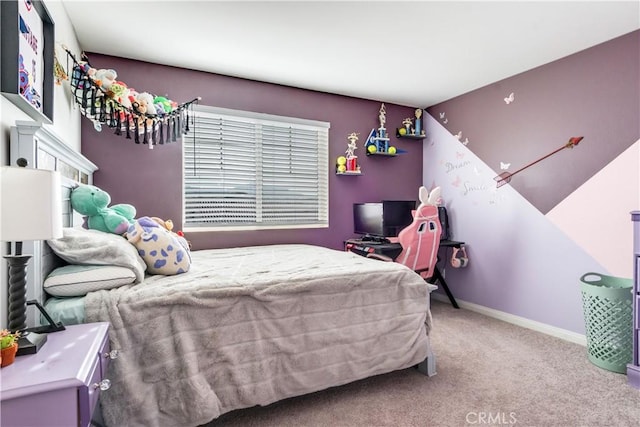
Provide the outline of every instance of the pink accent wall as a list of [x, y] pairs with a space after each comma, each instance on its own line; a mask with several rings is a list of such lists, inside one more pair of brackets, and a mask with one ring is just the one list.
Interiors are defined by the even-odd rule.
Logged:
[[640, 208], [640, 139], [591, 178], [549, 212], [546, 217], [557, 226], [587, 252], [602, 264], [613, 276], [633, 278], [633, 239], [631, 234], [632, 226], [629, 213]]
[[[363, 147], [365, 140], [372, 128], [380, 126], [377, 118], [381, 102], [341, 96], [184, 69], [95, 54], [88, 54], [91, 65], [96, 68], [111, 68], [117, 71], [119, 79], [140, 92], [145, 91], [158, 95], [164, 95], [177, 102], [185, 102], [198, 96], [202, 97], [200, 104], [205, 105], [330, 122], [329, 143], [329, 228], [315, 229], [209, 232], [193, 232], [186, 234], [195, 249], [286, 243], [306, 243], [341, 249], [344, 240], [353, 236], [352, 204], [358, 202], [373, 202], [385, 199], [417, 199], [422, 179], [422, 145], [420, 141], [396, 140], [393, 135], [391, 144], [409, 152], [392, 158], [380, 156], [366, 157]], [[91, 122], [82, 118], [82, 153], [99, 166], [94, 178], [94, 184], [110, 193], [113, 203], [131, 203], [137, 208], [138, 216], [154, 216], [173, 220], [176, 230], [182, 229], [182, 143], [174, 143], [150, 149], [146, 146], [115, 135], [107, 127], [97, 133]], [[352, 132], [361, 133], [356, 152], [363, 172], [361, 176], [336, 176], [334, 162], [337, 157], [344, 154], [348, 141], [346, 137]], [[390, 133], [395, 135], [395, 127], [400, 127], [403, 119], [414, 115], [414, 109], [386, 103], [386, 126]]]

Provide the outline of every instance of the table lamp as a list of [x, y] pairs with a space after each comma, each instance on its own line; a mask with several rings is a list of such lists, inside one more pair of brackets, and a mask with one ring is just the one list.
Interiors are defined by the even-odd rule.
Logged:
[[18, 355], [35, 354], [46, 341], [46, 335], [29, 333], [26, 326], [27, 292], [27, 264], [32, 255], [22, 254], [22, 242], [27, 241], [45, 240], [62, 237], [62, 206], [61, 181], [59, 172], [27, 168], [27, 161], [21, 158], [16, 162], [20, 167], [4, 166], [0, 168], [0, 241], [13, 243], [14, 249], [9, 255], [4, 256], [9, 265], [8, 300], [8, 329], [13, 332], [18, 331], [24, 332], [19, 342]]

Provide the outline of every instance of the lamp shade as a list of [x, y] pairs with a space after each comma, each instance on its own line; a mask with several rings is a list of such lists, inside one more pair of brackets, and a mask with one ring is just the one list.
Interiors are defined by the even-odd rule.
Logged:
[[59, 172], [21, 167], [5, 167], [0, 167], [0, 241], [11, 242], [18, 242], [36, 240], [44, 240], [62, 237], [62, 203], [61, 180]]

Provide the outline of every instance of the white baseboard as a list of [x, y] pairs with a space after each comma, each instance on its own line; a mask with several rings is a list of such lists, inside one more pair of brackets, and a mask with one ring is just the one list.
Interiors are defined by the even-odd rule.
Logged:
[[[587, 347], [586, 336], [580, 334], [529, 319], [476, 304], [463, 301], [456, 298], [458, 305], [462, 308], [472, 311], [513, 324], [562, 339], [574, 343]], [[448, 303], [451, 303], [446, 295], [432, 292], [430, 297], [436, 300]]]

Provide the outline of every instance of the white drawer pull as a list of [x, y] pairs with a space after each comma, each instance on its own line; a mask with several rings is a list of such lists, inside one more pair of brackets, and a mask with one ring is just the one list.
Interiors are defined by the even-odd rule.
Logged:
[[109, 352], [104, 354], [105, 357], [113, 360], [118, 358], [119, 356], [119, 350], [115, 349], [116, 350], [112, 350]]
[[98, 388], [102, 391], [104, 391], [108, 390], [111, 386], [111, 381], [108, 379], [104, 379], [98, 383], [93, 384], [94, 388]]

